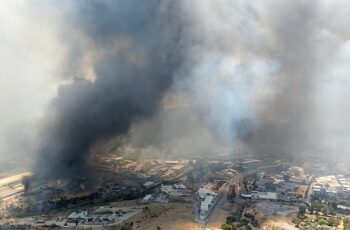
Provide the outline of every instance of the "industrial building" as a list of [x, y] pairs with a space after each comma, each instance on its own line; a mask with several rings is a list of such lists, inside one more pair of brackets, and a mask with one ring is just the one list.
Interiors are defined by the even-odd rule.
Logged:
[[277, 193], [273, 192], [261, 192], [253, 191], [252, 193], [248, 194], [241, 193], [240, 196], [241, 198], [246, 199], [266, 200], [277, 200], [278, 198], [278, 197]]
[[201, 199], [200, 206], [200, 218], [201, 220], [205, 220], [210, 213], [212, 209], [215, 205], [216, 201], [217, 193], [213, 191], [211, 186], [209, 184], [200, 188], [199, 188], [198, 192], [197, 192], [200, 199]]

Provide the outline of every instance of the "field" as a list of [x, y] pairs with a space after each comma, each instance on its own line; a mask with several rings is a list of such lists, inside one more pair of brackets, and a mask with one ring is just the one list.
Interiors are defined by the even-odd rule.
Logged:
[[160, 204], [150, 206], [145, 209], [139, 214], [128, 220], [128, 222], [133, 221], [134, 225], [133, 229], [151, 230], [155, 230], [158, 226], [162, 229], [169, 230], [184, 230], [182, 229], [191, 230], [198, 230], [198, 224], [194, 222], [193, 216], [194, 218], [193, 210], [192, 206], [188, 204], [178, 203], [173, 203], [169, 204]]

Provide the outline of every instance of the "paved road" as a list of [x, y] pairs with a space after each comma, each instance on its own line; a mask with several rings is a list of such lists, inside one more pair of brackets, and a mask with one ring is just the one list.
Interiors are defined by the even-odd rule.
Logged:
[[200, 224], [200, 230], [205, 230], [206, 228], [207, 223], [209, 222], [210, 216], [216, 209], [225, 209], [230, 205], [227, 199], [230, 190], [230, 186], [231, 186], [235, 185], [236, 193], [237, 194], [239, 194], [240, 188], [241, 187], [240, 185], [242, 181], [242, 179], [241, 175], [237, 174], [233, 176], [230, 181], [223, 184], [219, 189], [216, 203], [215, 204], [211, 211], [209, 213], [205, 221], [205, 222]]
[[200, 230], [204, 230], [208, 229], [206, 227], [211, 215], [217, 208], [221, 208], [225, 209], [229, 204], [228, 199], [227, 201], [229, 190], [230, 190], [230, 186], [235, 186], [235, 190], [236, 196], [235, 201], [236, 199], [238, 200], [239, 199], [239, 195], [243, 187], [242, 185], [244, 176], [252, 173], [252, 171], [249, 171], [245, 173], [241, 175], [242, 174], [236, 174], [232, 177], [230, 181], [223, 184], [219, 189], [218, 193], [217, 200], [214, 206], [210, 211], [205, 221], [198, 221]]
[[314, 183], [315, 182], [311, 182], [308, 188], [308, 191], [306, 196], [305, 201], [309, 206], [311, 206], [312, 192], [312, 187]]

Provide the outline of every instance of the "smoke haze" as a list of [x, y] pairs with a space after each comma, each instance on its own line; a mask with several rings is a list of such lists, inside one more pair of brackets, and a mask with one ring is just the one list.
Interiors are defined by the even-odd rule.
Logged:
[[[346, 100], [349, 95], [350, 32], [346, 22], [350, 20], [350, 4], [346, 1], [214, 1], [199, 0], [187, 1], [151, 1], [139, 2], [127, 0], [113, 1], [91, 1], [82, 2], [48, 1], [33, 1], [23, 6], [34, 19], [38, 30], [50, 35], [45, 44], [38, 46], [40, 50], [60, 50], [55, 57], [52, 52], [43, 52], [43, 56], [52, 59], [49, 69], [38, 73], [51, 78], [46, 95], [41, 97], [34, 123], [38, 130], [24, 136], [33, 136], [29, 152], [37, 153], [35, 168], [36, 173], [45, 176], [60, 176], [85, 170], [86, 163], [93, 152], [92, 148], [96, 143], [121, 138], [126, 146], [135, 146], [161, 152], [165, 156], [185, 156], [210, 154], [217, 148], [242, 146], [250, 152], [297, 156], [306, 151], [329, 155], [335, 152], [347, 157], [350, 124], [348, 118], [350, 108]], [[8, 67], [21, 84], [20, 74]], [[34, 79], [38, 72], [28, 72], [28, 79]], [[3, 121], [12, 113], [6, 106]], [[17, 124], [22, 119], [28, 122], [29, 118], [20, 118], [10, 123]], [[38, 61], [33, 61], [31, 68], [38, 69]], [[2, 82], [10, 81], [3, 77]], [[42, 39], [36, 36], [34, 41]], [[19, 45], [18, 50], [25, 49]], [[15, 31], [9, 28], [5, 31]]]

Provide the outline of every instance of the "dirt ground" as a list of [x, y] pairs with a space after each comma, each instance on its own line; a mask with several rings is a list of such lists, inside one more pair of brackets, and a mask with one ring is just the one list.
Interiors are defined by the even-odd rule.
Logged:
[[[286, 209], [282, 211], [278, 212], [273, 215], [268, 217], [267, 219], [262, 225], [261, 229], [266, 230], [273, 228], [271, 227], [276, 227], [287, 230], [295, 230], [297, 229], [293, 223], [292, 224], [292, 219], [293, 213], [297, 212], [297, 209], [290, 208], [292, 209]], [[282, 206], [281, 211], [283, 208]]]
[[264, 230], [268, 230], [274, 228], [272, 227], [277, 227], [281, 229], [288, 230], [297, 230], [297, 229], [292, 222], [291, 224], [290, 221], [285, 219], [279, 219], [281, 220], [275, 219], [269, 219], [262, 225], [261, 229]]
[[128, 222], [133, 221], [134, 225], [133, 230], [156, 230], [158, 226], [163, 230], [198, 230], [198, 223], [194, 223], [194, 217], [193, 208], [190, 204], [176, 203], [172, 203], [168, 204], [151, 205], [147, 210], [143, 211], [139, 214], [128, 220]]
[[220, 228], [223, 223], [226, 223], [226, 219], [229, 214], [229, 212], [219, 208], [216, 208], [211, 215], [210, 220], [209, 218], [209, 222], [207, 226], [207, 227], [212, 228]]

